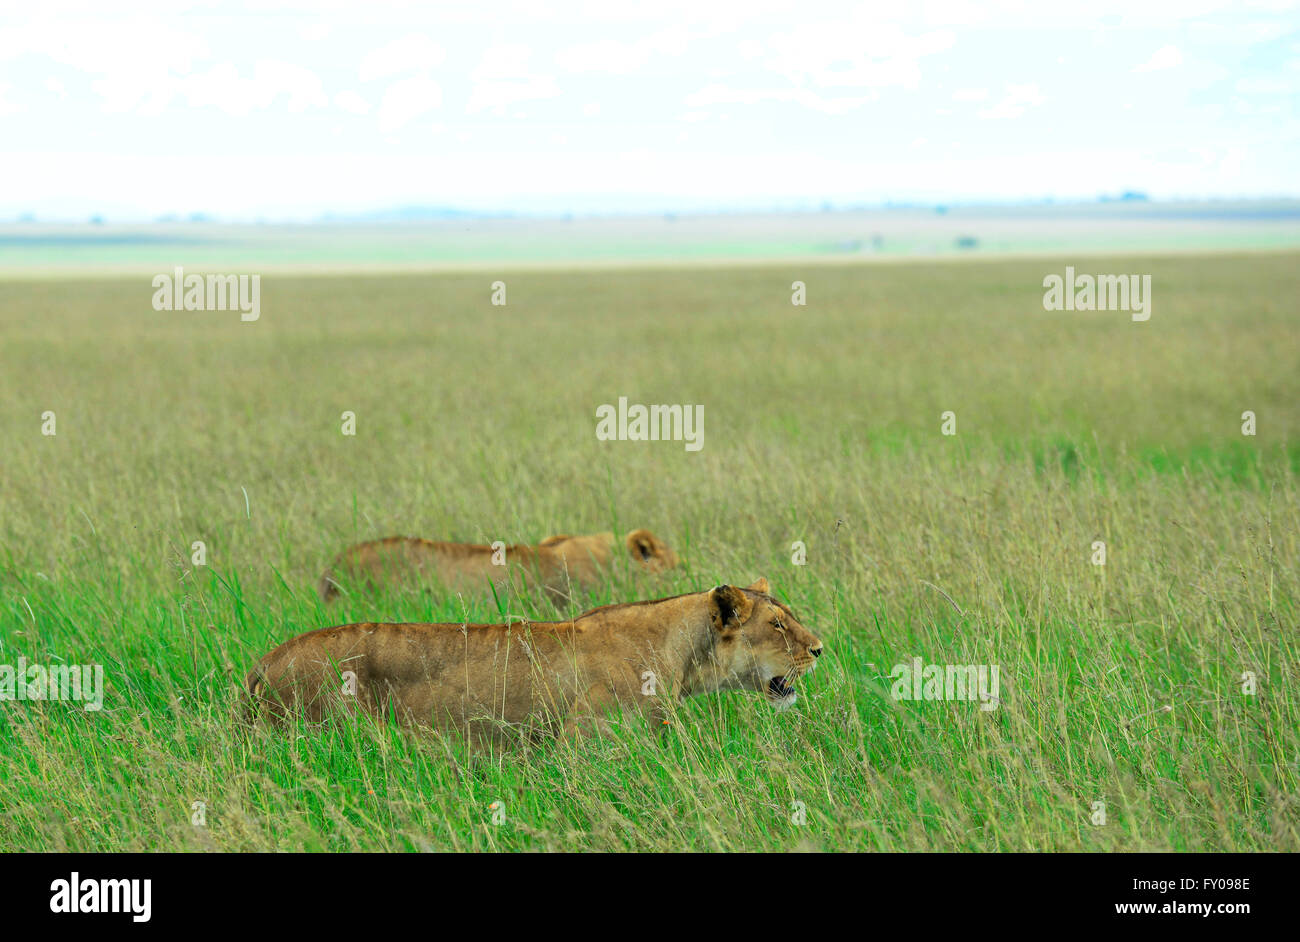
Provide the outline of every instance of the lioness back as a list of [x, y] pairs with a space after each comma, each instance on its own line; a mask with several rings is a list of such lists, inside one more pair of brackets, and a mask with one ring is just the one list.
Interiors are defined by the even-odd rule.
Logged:
[[[493, 548], [486, 545], [435, 541], [409, 537], [392, 537], [354, 545], [339, 555], [320, 580], [319, 591], [323, 601], [331, 601], [341, 595], [341, 587], [371, 591], [390, 585], [438, 583], [449, 589], [484, 588], [489, 581], [502, 586], [507, 576], [507, 567], [493, 565]], [[509, 547], [506, 554], [509, 562], [518, 566], [527, 554], [528, 547]]]
[[[585, 536], [552, 536], [535, 547], [523, 544], [494, 548], [490, 545], [446, 542], [407, 537], [395, 537], [358, 544], [344, 551], [323, 575], [317, 589], [326, 603], [338, 597], [343, 588], [371, 592], [387, 586], [432, 585], [454, 592], [483, 591], [490, 585], [500, 591], [509, 583], [524, 587], [537, 583], [559, 600], [569, 597], [571, 588], [587, 589], [598, 582], [603, 567], [611, 560], [616, 543], [612, 532]], [[630, 558], [646, 571], [658, 572], [678, 564], [675, 553], [648, 530], [640, 529], [629, 533], [623, 543]]]

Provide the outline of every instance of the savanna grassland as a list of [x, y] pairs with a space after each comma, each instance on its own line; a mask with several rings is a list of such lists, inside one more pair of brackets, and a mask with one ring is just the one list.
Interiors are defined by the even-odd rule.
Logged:
[[[154, 312], [149, 278], [0, 280], [0, 662], [103, 664], [103, 710], [56, 702], [0, 703], [0, 848], [7, 850], [779, 850], [1300, 850], [1300, 664], [1300, 344], [1300, 255], [1244, 255], [337, 276], [263, 275], [260, 321], [242, 324], [237, 313]], [[313, 583], [347, 543], [393, 534], [488, 542], [641, 526], [671, 542], [686, 564], [658, 584], [662, 596], [765, 577], [827, 646], [795, 709], [778, 714], [754, 694], [722, 694], [683, 703], [663, 735], [629, 718], [608, 738], [479, 755], [454, 739], [361, 722], [315, 731], [241, 730], [234, 721], [247, 668], [270, 647], [305, 630], [353, 620], [473, 621], [561, 616], [545, 598], [441, 597], [411, 590], [321, 607]], [[1081, 272], [1149, 272], [1154, 296], [1151, 321], [1136, 324], [1124, 313], [1043, 311], [1041, 280], [1071, 263]], [[595, 408], [622, 395], [634, 402], [704, 404], [704, 446], [596, 440]], [[1001, 704], [893, 700], [890, 668], [916, 656], [928, 663], [1000, 665]], [[638, 580], [618, 569], [587, 604], [632, 600]], [[491, 281], [507, 282], [507, 306], [490, 305]], [[808, 305], [791, 306], [791, 281], [807, 283]], [[356, 413], [356, 436], [340, 434], [342, 412]], [[193, 541], [206, 543], [207, 566], [191, 563]], [[956, 435], [941, 435], [941, 413], [955, 412]], [[807, 544], [806, 566], [791, 564], [793, 542]], [[191, 824], [193, 802], [206, 803], [206, 826]], [[1242, 435], [1244, 411], [1256, 414], [1257, 435]], [[56, 435], [42, 435], [44, 412], [56, 413]]]

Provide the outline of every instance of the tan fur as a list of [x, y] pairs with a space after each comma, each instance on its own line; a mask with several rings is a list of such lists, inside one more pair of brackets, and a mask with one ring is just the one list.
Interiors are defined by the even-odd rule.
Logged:
[[[339, 556], [321, 579], [318, 587], [322, 600], [329, 602], [340, 595], [340, 587], [370, 591], [385, 585], [433, 584], [454, 592], [484, 591], [491, 584], [501, 591], [509, 582], [519, 587], [537, 583], [559, 601], [571, 597], [571, 588], [589, 588], [596, 584], [614, 552], [615, 538], [612, 532], [585, 536], [553, 535], [536, 546], [520, 544], [505, 547], [505, 566], [493, 565], [493, 551], [490, 545], [440, 542], [401, 536], [354, 545]], [[646, 572], [658, 572], [677, 566], [676, 554], [650, 531], [638, 528], [623, 539], [624, 551]]]
[[[589, 731], [603, 712], [618, 705], [659, 719], [672, 701], [717, 690], [748, 689], [760, 691], [777, 706], [789, 705], [795, 697], [788, 685], [812, 668], [822, 646], [785, 605], [772, 598], [765, 579], [745, 590], [724, 585], [709, 591], [644, 602], [602, 607], [565, 622], [478, 625], [365, 623], [319, 629], [287, 641], [262, 658], [247, 678], [251, 710], [279, 720], [296, 717], [319, 723], [332, 709], [359, 710], [377, 717], [394, 716], [403, 723], [460, 730], [478, 739], [500, 740], [535, 731]], [[647, 694], [647, 672], [653, 672], [654, 694]]]

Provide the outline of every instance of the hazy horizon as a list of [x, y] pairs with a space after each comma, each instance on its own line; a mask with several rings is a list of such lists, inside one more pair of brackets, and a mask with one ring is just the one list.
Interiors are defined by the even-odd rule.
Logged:
[[1072, 257], [1082, 253], [1274, 250], [1300, 248], [1300, 200], [1177, 203], [1117, 200], [1091, 203], [869, 208], [843, 208], [834, 211], [559, 215], [483, 215], [410, 211], [410, 216], [385, 215], [328, 221], [244, 223], [205, 221], [69, 223], [0, 223], [0, 271], [11, 273], [41, 269], [167, 271], [175, 267], [268, 271], [295, 267], [351, 269], [476, 267], [482, 265], [689, 263], [794, 259], [827, 261], [1059, 253]]
[[889, 201], [876, 203], [823, 201], [784, 204], [681, 204], [665, 201], [665, 208], [635, 206], [619, 209], [489, 209], [471, 205], [415, 203], [371, 207], [350, 212], [327, 210], [313, 217], [225, 216], [199, 212], [162, 214], [154, 217], [93, 213], [86, 216], [39, 216], [30, 212], [0, 219], [0, 227], [39, 225], [71, 227], [93, 226], [215, 225], [220, 226], [278, 226], [416, 224], [442, 221], [510, 219], [539, 220], [753, 216], [764, 217], [839, 214], [925, 212], [1009, 216], [1028, 213], [1061, 218], [1125, 212], [1125, 206], [1140, 214], [1176, 213], [1189, 218], [1246, 217], [1300, 218], [1300, 197], [1280, 196], [1152, 199], [1142, 192], [1131, 192], [1115, 195], [1104, 194], [1091, 199], [1058, 199], [1051, 197], [998, 200], [962, 199], [935, 202]]

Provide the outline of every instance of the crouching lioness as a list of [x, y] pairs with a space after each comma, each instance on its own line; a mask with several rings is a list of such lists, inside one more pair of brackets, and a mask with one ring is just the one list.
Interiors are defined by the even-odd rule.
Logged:
[[719, 690], [749, 689], [761, 692], [772, 705], [785, 709], [795, 702], [794, 680], [813, 668], [823, 646], [786, 605], [772, 598], [765, 578], [746, 589], [723, 585], [706, 592], [595, 609], [570, 621], [484, 625], [363, 623], [321, 629], [298, 636], [265, 655], [247, 678], [251, 712], [279, 720], [300, 717], [318, 723], [331, 709], [358, 710], [415, 725], [458, 729], [479, 739], [500, 739], [533, 732], [587, 732], [605, 710], [618, 707], [640, 711], [652, 720], [662, 717], [671, 701]]
[[[490, 583], [500, 589], [513, 579], [538, 583], [558, 600], [569, 597], [570, 587], [589, 588], [599, 580], [601, 569], [609, 563], [616, 551], [617, 542], [613, 532], [585, 536], [555, 535], [534, 546], [524, 544], [501, 547], [397, 537], [357, 544], [344, 551], [320, 579], [319, 596], [327, 603], [339, 595], [341, 586], [372, 591], [384, 585], [432, 583], [453, 591], [484, 590]], [[622, 541], [623, 551], [646, 572], [660, 572], [677, 566], [678, 558], [670, 547], [645, 528], [629, 532]]]

